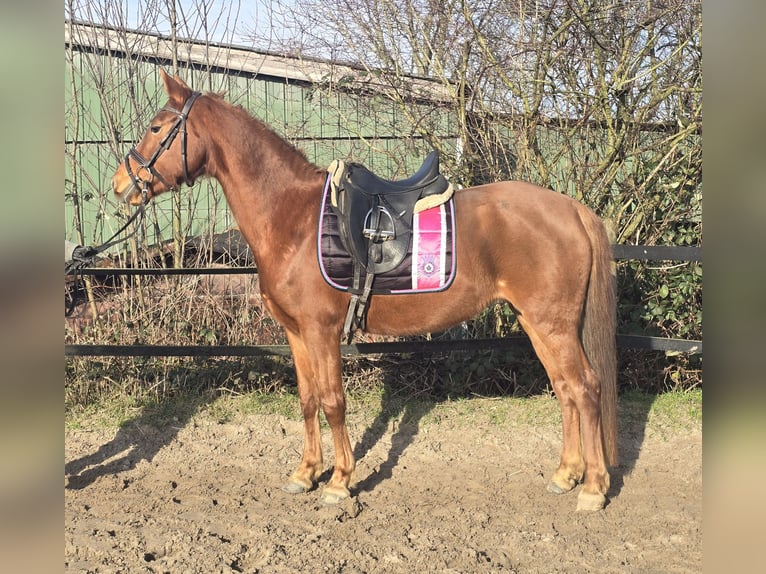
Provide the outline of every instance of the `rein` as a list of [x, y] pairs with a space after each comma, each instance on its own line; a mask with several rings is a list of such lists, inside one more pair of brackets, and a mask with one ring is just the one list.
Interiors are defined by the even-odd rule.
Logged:
[[70, 300], [65, 311], [65, 316], [70, 316], [74, 309], [76, 302], [75, 294], [82, 282], [83, 270], [92, 264], [98, 255], [114, 245], [126, 241], [137, 233], [139, 226], [135, 226], [133, 230], [123, 238], [116, 238], [132, 224], [145, 216], [145, 208], [148, 203], [148, 196], [144, 189], [142, 193], [142, 201], [140, 205], [122, 226], [105, 242], [98, 246], [73, 246], [70, 250], [66, 248], [65, 263], [65, 276], [72, 275], [74, 279], [74, 286], [71, 290]]
[[65, 274], [72, 274], [73, 271], [80, 270], [88, 264], [92, 262], [95, 257], [112, 246], [125, 241], [136, 234], [138, 230], [138, 226], [122, 239], [116, 239], [122, 233], [134, 222], [144, 217], [145, 213], [145, 207], [148, 203], [148, 198], [146, 194], [142, 194], [142, 201], [140, 205], [122, 226], [105, 242], [98, 246], [76, 246], [72, 251], [70, 259], [66, 262]]

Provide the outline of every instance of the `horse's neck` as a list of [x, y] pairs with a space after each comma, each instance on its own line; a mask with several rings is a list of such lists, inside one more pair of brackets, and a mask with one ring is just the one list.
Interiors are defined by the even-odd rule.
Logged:
[[208, 145], [209, 175], [215, 177], [221, 184], [229, 206], [241, 231], [251, 246], [257, 261], [269, 256], [267, 252], [289, 248], [290, 244], [301, 240], [316, 228], [324, 174], [268, 129], [237, 116], [239, 112], [228, 111], [233, 117], [221, 118], [216, 122], [220, 135], [215, 145]]

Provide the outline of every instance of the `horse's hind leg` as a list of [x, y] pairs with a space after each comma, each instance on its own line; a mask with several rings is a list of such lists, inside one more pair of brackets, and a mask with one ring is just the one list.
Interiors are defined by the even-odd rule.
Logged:
[[602, 438], [599, 389], [599, 383], [585, 356], [576, 328], [566, 329], [563, 333], [558, 329], [546, 329], [538, 325], [532, 325], [528, 319], [520, 315], [519, 320], [530, 338], [538, 356], [545, 368], [560, 404], [562, 412], [562, 449], [559, 467], [554, 473], [548, 486], [548, 490], [555, 493], [569, 492], [578, 482], [583, 481], [583, 487], [578, 497], [578, 510], [598, 510], [604, 507], [609, 486], [609, 476], [606, 468]]
[[558, 494], [570, 491], [582, 480], [585, 470], [585, 462], [581, 451], [580, 428], [580, 420], [579, 413], [572, 395], [570, 387], [563, 376], [555, 356], [549, 352], [547, 347], [536, 331], [523, 317], [519, 316], [519, 321], [529, 336], [538, 357], [545, 368], [559, 402], [562, 414], [562, 448], [559, 467], [552, 477], [547, 490]]

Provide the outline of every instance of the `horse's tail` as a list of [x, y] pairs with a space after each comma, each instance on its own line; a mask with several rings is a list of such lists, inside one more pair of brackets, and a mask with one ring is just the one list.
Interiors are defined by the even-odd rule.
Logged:
[[583, 344], [587, 358], [598, 379], [600, 386], [600, 401], [604, 451], [607, 465], [613, 467], [618, 465], [617, 430], [617, 376], [616, 353], [616, 284], [614, 263], [610, 241], [603, 223], [591, 210], [583, 206], [579, 206], [580, 217], [585, 227], [591, 243], [593, 256], [583, 322], [582, 335]]

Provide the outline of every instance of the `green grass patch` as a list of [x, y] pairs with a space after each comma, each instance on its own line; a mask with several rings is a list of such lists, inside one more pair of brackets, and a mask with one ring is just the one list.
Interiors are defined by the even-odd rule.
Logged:
[[[75, 405], [67, 408], [66, 427], [73, 430], [85, 428], [115, 428], [137, 419], [156, 427], [172, 424], [183, 424], [198, 416], [219, 423], [233, 423], [251, 415], [277, 415], [298, 421], [301, 416], [297, 394], [294, 389], [269, 393], [260, 391], [239, 394], [190, 391], [160, 398], [151, 393], [137, 394], [116, 393], [85, 405]], [[436, 401], [418, 399], [408, 400], [398, 397], [389, 400], [384, 393], [373, 390], [348, 394], [348, 419], [361, 424], [371, 424], [376, 418], [407, 425], [428, 425], [449, 424], [466, 428], [479, 425], [506, 426], [547, 426], [560, 424], [561, 417], [558, 402], [551, 396], [479, 398]], [[624, 392], [619, 399], [621, 425], [644, 423], [665, 428], [689, 429], [702, 423], [702, 390], [668, 392], [656, 395], [635, 391]]]
[[[249, 415], [277, 415], [300, 421], [301, 415], [292, 366], [288, 360], [154, 360], [132, 361], [113, 359], [90, 362], [82, 359], [68, 362], [65, 392], [66, 427], [70, 429], [91, 428], [116, 428], [135, 421], [155, 426], [182, 425], [197, 417], [223, 423], [234, 423]], [[392, 369], [390, 361], [357, 360], [351, 362], [355, 375], [345, 377], [349, 421], [361, 425], [375, 425], [384, 421], [407, 425], [450, 424], [467, 428], [477, 425], [510, 426], [522, 425], [545, 426], [560, 424], [561, 414], [556, 398], [544, 390], [515, 397], [499, 392], [494, 397], [467, 393], [456, 396], [428, 391], [439, 378], [435, 365], [413, 364], [411, 370]], [[664, 428], [690, 428], [702, 422], [702, 389], [698, 387], [688, 390], [672, 390], [656, 394], [629, 389], [619, 393], [619, 418], [621, 426], [636, 424], [657, 424]], [[421, 378], [405, 377], [417, 372]]]
[[673, 429], [688, 429], [701, 424], [702, 420], [702, 389], [692, 389], [690, 390], [672, 391], [659, 394], [651, 394], [633, 390], [622, 393], [619, 400], [620, 409], [619, 415], [622, 424], [626, 424], [647, 422], [651, 426], [660, 426]]

